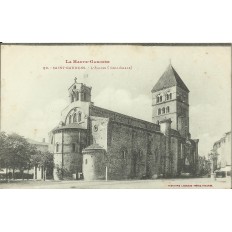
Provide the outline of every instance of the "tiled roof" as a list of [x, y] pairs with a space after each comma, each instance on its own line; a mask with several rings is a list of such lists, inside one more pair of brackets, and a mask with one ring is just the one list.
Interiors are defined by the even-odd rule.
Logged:
[[96, 106], [92, 105], [90, 109], [90, 115], [93, 116], [109, 118], [113, 121], [116, 122], [122, 122], [128, 125], [135, 126], [136, 126], [143, 129], [147, 129], [151, 130], [155, 132], [160, 132], [160, 126], [154, 123], [150, 122], [140, 119], [130, 116], [116, 112], [109, 110]]
[[170, 133], [171, 135], [176, 137], [180, 137], [180, 135], [179, 131], [172, 129], [171, 128]]
[[182, 80], [178, 74], [172, 66], [171, 63], [166, 70], [160, 78], [154, 87], [153, 86], [152, 92], [156, 92], [160, 90], [168, 88], [173, 86], [177, 86], [188, 92], [189, 92], [189, 90]]
[[96, 143], [94, 144], [93, 144], [85, 148], [84, 151], [89, 150], [103, 150], [105, 149], [98, 144]]
[[44, 142], [41, 142], [37, 141], [27, 138], [26, 137], [27, 142], [31, 144], [37, 145], [41, 145], [48, 146], [48, 143]]
[[194, 146], [196, 143], [193, 139], [191, 139], [187, 140], [191, 142], [190, 143]]
[[55, 127], [52, 131], [60, 130], [67, 129], [84, 129], [86, 128], [82, 125], [84, 124], [72, 123], [70, 124], [68, 124], [63, 126], [59, 126]]

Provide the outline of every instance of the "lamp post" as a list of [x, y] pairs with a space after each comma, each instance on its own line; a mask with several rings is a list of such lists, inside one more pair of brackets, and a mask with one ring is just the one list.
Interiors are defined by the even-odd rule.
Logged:
[[105, 181], [108, 181], [108, 162], [109, 164], [108, 159], [107, 153], [105, 150], [105, 158], [106, 162], [105, 171]]
[[108, 181], [108, 169], [106, 164], [105, 173], [106, 171], [105, 176], [105, 181]]

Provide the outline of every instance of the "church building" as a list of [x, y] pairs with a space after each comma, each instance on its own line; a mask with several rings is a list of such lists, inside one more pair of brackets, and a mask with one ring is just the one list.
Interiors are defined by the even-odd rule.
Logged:
[[109, 179], [113, 180], [134, 179], [148, 179], [177, 177], [184, 173], [188, 173], [193, 176], [197, 174], [198, 150], [198, 139], [193, 140], [189, 131], [189, 90], [170, 63], [167, 69], [152, 89], [152, 122], [146, 121], [108, 110], [94, 105], [91, 98], [91, 94], [92, 88], [76, 81], [72, 84], [68, 90], [70, 103], [61, 113], [61, 120], [58, 126], [49, 133], [49, 149], [54, 155], [54, 179], [79, 179], [90, 180]]

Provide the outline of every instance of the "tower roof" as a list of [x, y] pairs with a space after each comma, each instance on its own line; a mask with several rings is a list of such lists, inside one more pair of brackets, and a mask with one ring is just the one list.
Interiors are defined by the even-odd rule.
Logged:
[[177, 86], [188, 92], [189, 92], [189, 90], [182, 80], [178, 74], [172, 66], [171, 63], [166, 70], [155, 85], [152, 90], [152, 92], [156, 92], [160, 90], [168, 88], [173, 86]]

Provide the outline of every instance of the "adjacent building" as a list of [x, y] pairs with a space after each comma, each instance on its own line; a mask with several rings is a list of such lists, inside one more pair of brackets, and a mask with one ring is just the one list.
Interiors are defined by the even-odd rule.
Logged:
[[214, 143], [213, 148], [211, 151], [210, 155], [211, 165], [211, 172], [218, 172], [228, 174], [230, 177], [231, 173], [231, 132], [226, 132], [223, 137], [219, 140]]

